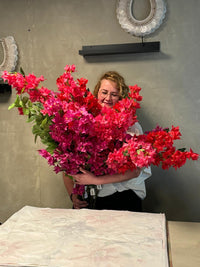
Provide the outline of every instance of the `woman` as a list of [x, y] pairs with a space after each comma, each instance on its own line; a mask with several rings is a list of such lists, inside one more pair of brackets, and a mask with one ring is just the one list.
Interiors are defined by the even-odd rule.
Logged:
[[[90, 184], [97, 185], [101, 185], [96, 201], [96, 209], [128, 210], [129, 211], [142, 211], [142, 200], [146, 196], [146, 192], [144, 180], [151, 176], [151, 169], [147, 168], [141, 169], [137, 168], [136, 170], [124, 172], [126, 174], [120, 174], [96, 176], [90, 172], [80, 168], [80, 174], [72, 175], [77, 184], [90, 185]], [[123, 77], [118, 73], [113, 71], [109, 71], [102, 76], [95, 87], [94, 94], [98, 99], [100, 104], [112, 108], [121, 98], [127, 97], [129, 89], [125, 82]], [[88, 203], [79, 199], [77, 195], [72, 193], [73, 192], [74, 182], [69, 178], [63, 174], [63, 178], [65, 186], [72, 201], [74, 209], [87, 208]], [[142, 134], [142, 129], [139, 123], [135, 123], [128, 132], [130, 134]]]

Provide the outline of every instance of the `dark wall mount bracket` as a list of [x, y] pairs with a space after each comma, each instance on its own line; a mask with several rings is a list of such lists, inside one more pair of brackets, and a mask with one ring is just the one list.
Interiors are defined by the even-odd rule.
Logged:
[[0, 95], [3, 95], [8, 94], [8, 95], [12, 93], [12, 90], [10, 85], [2, 83], [2, 85], [0, 82]]
[[87, 56], [91, 56], [110, 55], [119, 54], [138, 53], [157, 52], [161, 51], [160, 50], [160, 42], [142, 42], [140, 43], [130, 43], [120, 44], [100, 45], [82, 46], [82, 50], [79, 50], [79, 55], [81, 55], [85, 57]]

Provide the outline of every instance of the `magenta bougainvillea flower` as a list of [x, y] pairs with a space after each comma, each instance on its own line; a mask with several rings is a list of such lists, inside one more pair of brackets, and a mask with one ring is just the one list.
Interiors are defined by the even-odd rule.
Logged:
[[[72, 175], [78, 173], [81, 167], [92, 172], [96, 175], [110, 174], [115, 173], [123, 173], [138, 167], [147, 167], [151, 165], [160, 166], [164, 169], [169, 169], [170, 167], [179, 168], [185, 164], [187, 159], [197, 160], [200, 156], [191, 150], [187, 151], [181, 149], [177, 149], [174, 145], [174, 141], [180, 139], [181, 135], [179, 128], [172, 126], [171, 130], [157, 126], [155, 129], [138, 136], [131, 136], [127, 134], [128, 129], [137, 121], [136, 110], [140, 108], [139, 102], [143, 99], [140, 93], [141, 88], [136, 85], [130, 87], [130, 92], [128, 97], [117, 102], [113, 108], [103, 107], [98, 103], [98, 101], [86, 87], [88, 81], [83, 78], [74, 80], [72, 73], [75, 72], [75, 65], [67, 65], [63, 74], [55, 81], [59, 91], [55, 92], [44, 87], [39, 87], [40, 83], [45, 80], [43, 76], [37, 77], [33, 74], [26, 75], [19, 73], [10, 73], [4, 71], [2, 78], [16, 90], [17, 96], [15, 101], [9, 108], [17, 107], [20, 114], [28, 116], [28, 121], [33, 123], [32, 131], [35, 136], [35, 141], [39, 136], [45, 147], [39, 150], [40, 155], [46, 159], [49, 165], [53, 166], [55, 173], [64, 172], [68, 175]], [[83, 186], [79, 186], [75, 191], [81, 194], [84, 190]]]

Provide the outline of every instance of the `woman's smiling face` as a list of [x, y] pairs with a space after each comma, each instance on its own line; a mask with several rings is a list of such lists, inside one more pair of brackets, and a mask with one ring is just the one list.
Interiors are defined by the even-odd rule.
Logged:
[[98, 98], [99, 102], [102, 106], [113, 107], [119, 100], [120, 96], [119, 94], [119, 90], [117, 88], [117, 84], [115, 82], [105, 79], [104, 78], [101, 82], [101, 85], [98, 92]]

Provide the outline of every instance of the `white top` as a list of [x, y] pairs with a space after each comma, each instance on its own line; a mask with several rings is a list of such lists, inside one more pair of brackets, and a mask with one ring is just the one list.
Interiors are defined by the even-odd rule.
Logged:
[[[131, 189], [132, 190], [142, 199], [144, 199], [146, 196], [146, 190], [145, 183], [144, 181], [151, 176], [151, 168], [149, 167], [142, 169], [142, 170], [140, 174], [137, 178], [135, 178], [125, 181], [118, 183], [107, 184], [103, 184], [98, 194], [99, 197], [103, 197], [108, 196], [116, 192], [122, 192], [122, 191]], [[134, 134], [138, 135], [143, 134], [143, 131], [141, 125], [137, 122], [129, 129], [128, 133], [132, 135]]]

